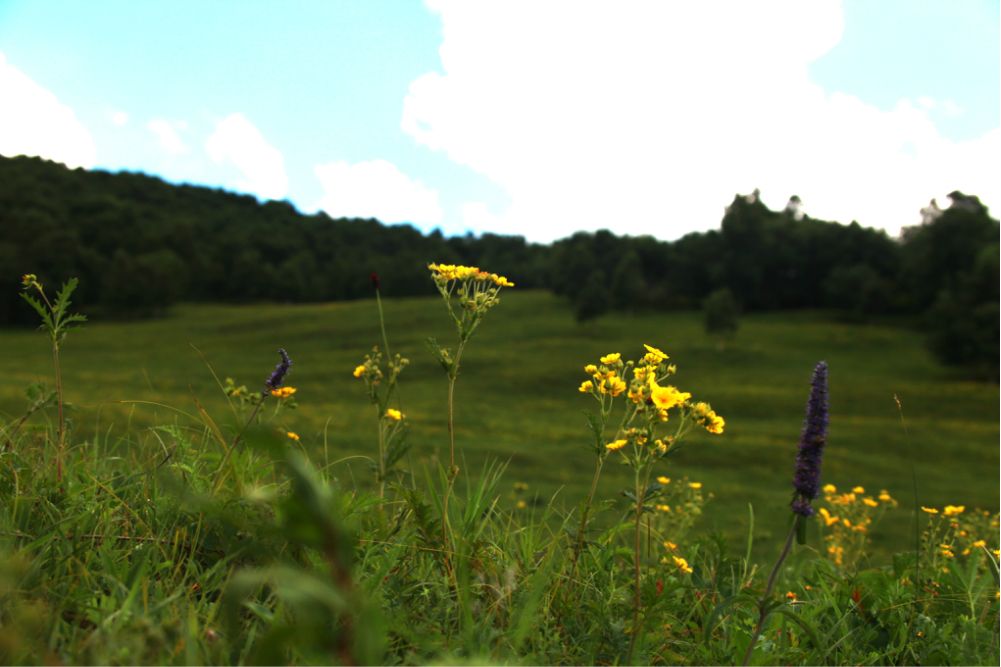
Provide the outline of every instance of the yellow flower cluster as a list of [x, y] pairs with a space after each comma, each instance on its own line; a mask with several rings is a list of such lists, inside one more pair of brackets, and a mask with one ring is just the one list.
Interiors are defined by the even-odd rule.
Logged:
[[291, 397], [298, 390], [294, 387], [288, 386], [284, 386], [279, 388], [270, 390], [270, 394], [273, 396], [280, 399], [287, 399]]
[[605, 445], [606, 450], [611, 451], [616, 451], [621, 449], [627, 445], [628, 441], [625, 439], [620, 439], [610, 442]]
[[677, 556], [672, 556], [673, 562], [680, 572], [687, 574], [691, 574], [693, 570], [690, 566], [685, 558]]
[[865, 495], [865, 488], [861, 486], [853, 486], [850, 492], [840, 493], [834, 484], [825, 484], [822, 488], [827, 506], [818, 508], [818, 518], [827, 531], [824, 540], [828, 542], [827, 552], [832, 561], [839, 567], [856, 563], [863, 555], [870, 527], [881, 517], [886, 508], [898, 505], [886, 489], [881, 490], [877, 498]]
[[298, 442], [300, 440], [300, 436], [296, 433], [290, 431], [286, 433], [287, 438], [294, 441]]
[[[923, 511], [931, 516], [923, 535], [923, 541], [929, 551], [933, 563], [941, 563], [939, 559], [950, 560], [962, 556], [966, 557], [989, 547], [987, 541], [981, 535], [998, 535], [999, 516], [984, 510], [972, 510], [968, 512], [965, 505], [946, 505], [941, 511], [933, 507], [921, 507]], [[977, 568], [986, 568], [986, 561], [978, 558]], [[998, 551], [996, 548], [992, 550], [996, 559]]]
[[469, 280], [488, 281], [499, 287], [514, 287], [515, 284], [503, 276], [483, 271], [477, 267], [445, 264], [432, 263], [427, 266], [431, 271], [435, 280], [439, 280], [444, 282]]
[[593, 379], [582, 382], [577, 391], [583, 393], [595, 393], [600, 396], [607, 395], [614, 397], [621, 395], [628, 388], [626, 383], [619, 374], [623, 366], [620, 353], [613, 353], [600, 358], [601, 367], [594, 364], [585, 365], [584, 370]]
[[690, 392], [683, 392], [672, 386], [663, 387], [658, 384], [653, 374], [648, 374], [650, 391], [650, 398], [653, 403], [659, 410], [664, 412], [678, 406], [682, 405], [691, 398]]
[[403, 419], [405, 415], [401, 411], [392, 408], [388, 408], [385, 413], [385, 417], [390, 420], [399, 422]]
[[693, 415], [697, 422], [706, 429], [706, 431], [712, 434], [722, 434], [725, 426], [725, 420], [712, 409], [711, 405], [705, 402], [698, 402], [694, 404], [692, 409]]

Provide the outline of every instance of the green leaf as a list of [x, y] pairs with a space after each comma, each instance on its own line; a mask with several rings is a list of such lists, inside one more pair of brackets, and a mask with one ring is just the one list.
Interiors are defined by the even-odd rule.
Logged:
[[46, 328], [52, 335], [56, 331], [49, 312], [47, 310], [43, 304], [36, 299], [21, 291], [20, 295], [39, 315], [43, 322], [43, 328]]

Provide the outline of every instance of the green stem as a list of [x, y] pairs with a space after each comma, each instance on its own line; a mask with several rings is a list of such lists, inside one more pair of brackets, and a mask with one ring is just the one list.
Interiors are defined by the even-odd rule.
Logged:
[[746, 667], [749, 663], [754, 648], [763, 628], [764, 623], [770, 611], [767, 604], [779, 572], [784, 561], [791, 551], [793, 541], [799, 522], [805, 519], [795, 514], [794, 519], [782, 551], [771, 572], [767, 581], [766, 588], [759, 602], [759, 618], [744, 656], [742, 665]]
[[377, 287], [376, 291], [377, 309], [378, 309], [380, 326], [387, 362], [392, 359], [387, 337], [383, 310], [381, 300], [380, 291]]
[[636, 640], [640, 632], [639, 622], [641, 607], [641, 554], [642, 516], [645, 498], [645, 484], [641, 485], [641, 468], [637, 465], [634, 478], [635, 483], [634, 488], [635, 492], [636, 508], [634, 526], [634, 610], [631, 639], [626, 662], [631, 662]]
[[581, 520], [575, 540], [575, 547], [573, 552], [569, 580], [573, 579], [578, 561], [581, 554], [586, 533], [587, 523], [590, 511], [605, 457], [599, 453], [596, 464], [589, 491], [585, 501], [581, 516]]
[[61, 376], [61, 368], [59, 358], [59, 345], [57, 340], [53, 336], [53, 357], [57, 398], [58, 412], [58, 444], [56, 464], [57, 480], [61, 484], [63, 476], [63, 463], [65, 439], [64, 403]]

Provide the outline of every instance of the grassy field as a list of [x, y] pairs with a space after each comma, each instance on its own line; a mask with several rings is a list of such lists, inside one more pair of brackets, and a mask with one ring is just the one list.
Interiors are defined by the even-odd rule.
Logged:
[[[616, 315], [578, 326], [565, 303], [545, 292], [507, 290], [468, 346], [457, 387], [457, 437], [465, 472], [477, 472], [488, 458], [510, 461], [505, 483], [526, 482], [541, 504], [557, 493], [568, 508], [584, 496], [594, 463], [583, 413], [594, 401], [576, 391], [584, 365], [611, 351], [636, 359], [646, 342], [666, 350], [678, 366], [677, 385], [710, 403], [726, 418], [726, 432], [721, 438], [698, 433], [663, 466], [663, 475], [702, 481], [713, 497], [702, 523], [736, 537], [746, 531], [748, 502], [755, 506], [757, 546], [769, 555], [786, 526], [793, 464], [812, 367], [822, 358], [830, 364], [831, 418], [823, 481], [891, 492], [901, 503], [872, 534], [876, 554], [913, 545], [914, 474], [919, 505], [963, 504], [997, 511], [999, 503], [999, 387], [960, 380], [930, 358], [916, 332], [886, 327], [842, 324], [818, 313], [779, 313], [746, 316], [735, 341], [722, 350], [704, 335], [699, 313]], [[167, 319], [137, 323], [92, 322], [71, 334], [63, 350], [64, 382], [76, 434], [94, 438], [165, 422], [194, 420], [196, 398], [221, 423], [235, 429], [236, 420], [202, 356], [218, 375], [257, 390], [277, 361], [276, 348], [286, 347], [295, 363], [288, 383], [298, 388], [299, 410], [281, 415], [282, 425], [299, 433], [316, 460], [339, 461], [339, 476], [365, 483], [372, 477], [364, 458], [376, 447], [373, 411], [351, 370], [380, 338], [374, 301], [319, 305], [181, 306]], [[411, 469], [447, 453], [444, 375], [423, 343], [429, 335], [451, 345], [454, 335], [439, 297], [385, 301], [388, 334], [393, 349], [412, 360], [401, 380], [402, 408], [411, 422]], [[24, 411], [23, 387], [34, 381], [51, 382], [51, 358], [45, 335], [31, 331], [0, 331], [0, 412], [14, 419]], [[626, 485], [627, 470], [607, 466], [599, 496], [613, 497]], [[88, 447], [79, 436], [73, 446]]]

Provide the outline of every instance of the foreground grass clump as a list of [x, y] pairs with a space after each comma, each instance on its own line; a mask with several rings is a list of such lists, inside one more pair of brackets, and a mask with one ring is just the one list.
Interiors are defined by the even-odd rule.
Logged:
[[[29, 419], [4, 423], [0, 479], [0, 659], [10, 662], [182, 663], [347, 663], [514, 662], [537, 664], [733, 664], [746, 654], [752, 664], [958, 663], [991, 664], [998, 662], [998, 514], [951, 504], [924, 507], [912, 546], [881, 567], [867, 565], [872, 534], [890, 522], [896, 501], [887, 490], [871, 495], [851, 480], [846, 490], [790, 474], [796, 442], [785, 448], [776, 487], [818, 503], [816, 515], [794, 501], [795, 522], [809, 525], [805, 545], [791, 546], [768, 584], [764, 576], [781, 547], [779, 539], [758, 546], [770, 562], [755, 560], [754, 508], [747, 507], [741, 541], [696, 530], [695, 519], [708, 512], [709, 484], [685, 478], [672, 461], [690, 428], [714, 438], [689, 455], [727, 448], [731, 419], [666, 381], [675, 372], [664, 351], [649, 345], [637, 362], [613, 352], [584, 367], [588, 380], [567, 382], [562, 392], [590, 394], [598, 407], [578, 451], [594, 463], [591, 491], [580, 507], [569, 510], [559, 496], [544, 500], [530, 494], [524, 481], [507, 481], [503, 463], [464, 464], [460, 453], [477, 435], [462, 427], [459, 360], [472, 331], [462, 323], [498, 306], [492, 321], [504, 320], [498, 290], [511, 282], [477, 268], [433, 266], [459, 338], [454, 352], [432, 344], [432, 358], [446, 371], [438, 386], [448, 398], [436, 436], [454, 453], [446, 461], [414, 465], [406, 459], [407, 443], [423, 425], [411, 422], [405, 358], [390, 355], [387, 335], [361, 364], [347, 364], [337, 372], [358, 383], [355, 401], [376, 406], [366, 429], [367, 468], [353, 465], [327, 443], [300, 436], [300, 412], [310, 401], [294, 384], [308, 366], [285, 340], [279, 365], [268, 375], [269, 356], [256, 359], [259, 378], [219, 381], [222, 410], [207, 408], [209, 396], [179, 399], [158, 423], [86, 438], [42, 418], [51, 408], [29, 406]], [[623, 462], [632, 484], [619, 496], [595, 492], [609, 461]]]

